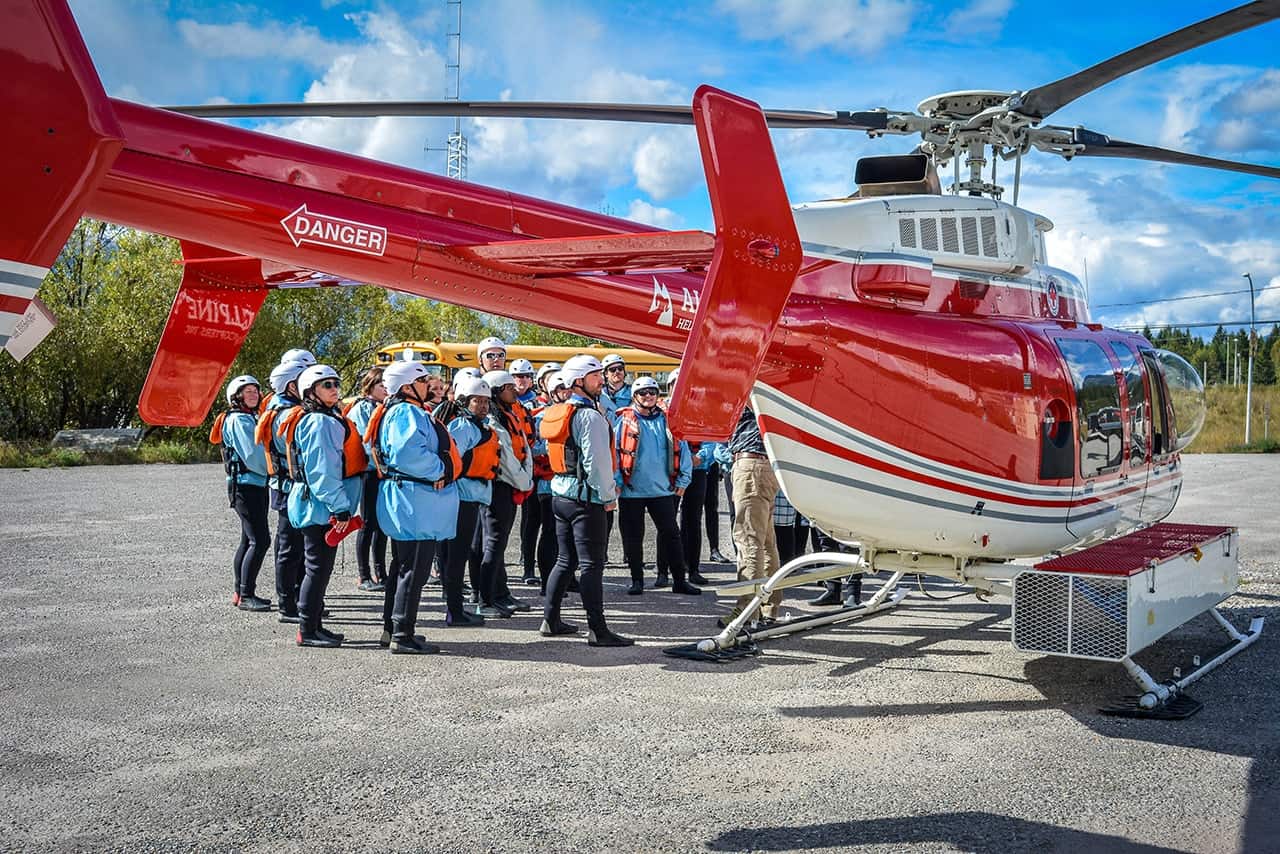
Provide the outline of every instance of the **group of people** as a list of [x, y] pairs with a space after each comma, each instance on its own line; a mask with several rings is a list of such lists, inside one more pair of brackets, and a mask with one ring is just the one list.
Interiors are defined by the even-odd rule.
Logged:
[[[645, 593], [644, 533], [646, 515], [657, 529], [656, 587], [686, 596], [700, 596], [703, 516], [714, 562], [727, 560], [719, 551], [718, 478], [732, 470], [731, 505], [740, 577], [763, 578], [779, 567], [778, 533], [772, 522], [779, 493], [754, 414], [746, 408], [729, 443], [689, 443], [671, 434], [660, 388], [651, 376], [628, 383], [622, 357], [582, 355], [535, 369], [527, 359], [508, 362], [505, 342], [489, 337], [478, 345], [479, 368], [460, 369], [450, 384], [417, 362], [399, 361], [364, 372], [355, 401], [342, 405], [340, 376], [304, 349], [289, 350], [271, 372], [269, 397], [253, 376], [237, 376], [226, 385], [227, 410], [216, 419], [210, 438], [222, 447], [230, 503], [241, 522], [241, 541], [235, 555], [233, 605], [245, 611], [270, 611], [273, 603], [258, 595], [257, 580], [270, 544], [269, 513], [276, 510], [275, 581], [279, 621], [296, 624], [299, 647], [340, 647], [345, 637], [325, 627], [324, 599], [341, 539], [355, 531], [360, 590], [383, 593], [382, 646], [399, 655], [439, 651], [416, 632], [422, 589], [435, 576], [442, 585], [447, 627], [472, 627], [532, 609], [510, 589], [504, 559], [518, 518], [524, 583], [539, 588], [544, 598], [541, 633], [548, 637], [577, 635], [582, 629], [560, 616], [565, 595], [576, 589], [587, 616], [587, 642], [594, 647], [623, 647], [634, 642], [610, 630], [604, 614], [603, 576], [609, 539], [616, 518], [631, 579], [630, 596]], [[775, 619], [777, 601], [764, 604], [760, 620]]]

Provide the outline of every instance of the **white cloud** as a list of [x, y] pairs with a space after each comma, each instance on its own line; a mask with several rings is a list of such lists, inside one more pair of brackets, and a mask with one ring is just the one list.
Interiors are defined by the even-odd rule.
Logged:
[[765, 41], [780, 38], [797, 50], [808, 51], [826, 48], [849, 54], [874, 54], [909, 30], [917, 8], [912, 0], [718, 0], [717, 8], [735, 18], [740, 31], [745, 38]]
[[954, 11], [947, 16], [943, 24], [945, 36], [952, 41], [967, 41], [998, 36], [1013, 4], [1011, 0], [974, 0], [968, 4]]
[[322, 67], [339, 46], [322, 37], [314, 27], [296, 25], [288, 26], [275, 22], [256, 25], [245, 22], [236, 22], [228, 24], [207, 24], [184, 18], [176, 23], [177, 29], [188, 48], [205, 56], [213, 57], [243, 59], [271, 58], [277, 60], [294, 60], [311, 66]]
[[681, 195], [690, 190], [703, 174], [698, 144], [692, 131], [680, 134], [654, 134], [647, 137], [637, 148], [633, 162], [633, 170], [637, 187], [658, 201]]
[[656, 206], [642, 199], [635, 199], [630, 204], [626, 218], [633, 221], [666, 229], [675, 229], [683, 225], [683, 219], [675, 212], [667, 208]]

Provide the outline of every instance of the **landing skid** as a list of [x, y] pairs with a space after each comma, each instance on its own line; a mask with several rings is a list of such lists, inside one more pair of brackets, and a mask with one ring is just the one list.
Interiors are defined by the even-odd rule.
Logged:
[[[755, 619], [762, 605], [776, 591], [823, 578], [838, 578], [866, 568], [861, 557], [839, 553], [817, 553], [799, 557], [785, 565], [766, 581], [743, 584], [726, 585], [721, 594], [755, 590], [752, 601], [717, 635], [694, 643], [666, 648], [663, 652], [670, 656], [692, 660], [718, 662], [732, 661], [760, 653], [759, 641], [809, 630], [822, 626], [853, 621], [897, 606], [908, 593], [908, 589], [897, 587], [906, 572], [897, 570], [865, 604], [761, 625]], [[804, 568], [822, 565], [824, 569], [817, 571], [801, 572]]]
[[1200, 710], [1203, 704], [1184, 693], [1187, 687], [1256, 641], [1262, 633], [1265, 618], [1253, 617], [1247, 634], [1239, 632], [1215, 607], [1208, 611], [1232, 640], [1229, 646], [1217, 655], [1180, 679], [1157, 683], [1148, 672], [1129, 657], [1120, 660], [1130, 675], [1143, 690], [1142, 694], [1129, 696], [1099, 710], [1103, 714], [1122, 717], [1181, 720], [1190, 717]]

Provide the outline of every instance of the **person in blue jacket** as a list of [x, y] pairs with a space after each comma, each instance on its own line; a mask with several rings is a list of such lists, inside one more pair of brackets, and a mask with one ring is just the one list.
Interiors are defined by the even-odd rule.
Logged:
[[644, 519], [646, 512], [654, 522], [664, 554], [670, 565], [673, 593], [700, 595], [701, 589], [688, 583], [673, 497], [683, 495], [691, 479], [692, 457], [686, 442], [673, 438], [665, 414], [658, 404], [658, 384], [650, 377], [639, 377], [632, 386], [634, 406], [620, 408], [614, 430], [618, 459], [616, 476], [620, 494], [618, 516], [624, 551], [633, 581], [627, 594], [638, 595], [644, 591]]
[[[551, 483], [559, 555], [549, 580], [541, 632], [545, 636], [573, 635], [579, 628], [561, 619], [561, 605], [572, 577], [570, 555], [577, 555], [580, 569], [579, 589], [588, 622], [588, 643], [593, 646], [622, 647], [633, 645], [635, 641], [611, 632], [604, 617], [602, 580], [608, 534], [606, 512], [616, 507], [617, 490], [613, 475], [610, 427], [596, 405], [604, 385], [602, 364], [593, 356], [583, 354], [568, 359], [561, 373], [573, 391], [567, 403], [572, 408], [567, 439], [547, 442], [550, 457], [565, 459], [565, 470], [556, 472]], [[544, 426], [549, 414], [543, 413]]]
[[455, 535], [446, 545], [447, 558], [442, 578], [447, 608], [446, 623], [453, 628], [484, 625], [484, 617], [511, 617], [512, 611], [483, 601], [477, 603], [474, 615], [465, 612], [463, 597], [463, 583], [471, 547], [483, 508], [488, 506], [492, 498], [493, 482], [497, 474], [498, 459], [497, 436], [486, 424], [491, 398], [491, 388], [483, 379], [463, 376], [455, 385], [455, 402], [461, 412], [446, 425], [464, 464], [462, 475], [457, 482], [459, 505]]
[[[552, 502], [551, 482], [553, 477], [548, 466], [546, 476], [535, 476], [535, 495], [528, 500], [535, 502], [540, 517], [540, 531], [536, 554], [536, 562], [539, 575], [540, 594], [545, 596], [552, 569], [558, 558], [558, 546]], [[547, 402], [533, 411], [533, 418], [535, 442], [535, 461], [538, 454], [547, 455], [546, 441], [540, 435], [542, 415], [547, 406], [566, 402], [572, 394], [559, 365], [541, 380], [547, 396]], [[570, 557], [571, 580], [567, 589], [570, 593], [576, 591], [577, 556], [573, 553]]]
[[605, 356], [600, 362], [604, 367], [605, 384], [600, 399], [600, 407], [611, 423], [616, 419], [618, 410], [633, 405], [633, 396], [632, 387], [626, 381], [626, 366], [623, 357], [614, 352]]
[[226, 389], [226, 396], [230, 409], [220, 420], [223, 455], [232, 506], [241, 522], [241, 539], [234, 558], [235, 591], [233, 599], [240, 610], [259, 612], [271, 611], [271, 602], [256, 595], [257, 579], [270, 542], [268, 518], [267, 467], [264, 448], [257, 444], [254, 437], [261, 394], [258, 381], [253, 376], [243, 375], [231, 380]]
[[302, 413], [292, 430], [285, 429], [294, 483], [287, 500], [290, 523], [302, 533], [305, 576], [300, 587], [298, 603], [299, 629], [296, 642], [300, 646], [329, 648], [340, 646], [344, 638], [341, 634], [328, 631], [321, 623], [325, 594], [332, 572], [337, 548], [326, 543], [326, 535], [331, 526], [339, 533], [344, 533], [359, 505], [363, 465], [362, 460], [358, 471], [349, 472], [355, 461], [348, 461], [350, 437], [354, 428], [338, 409], [340, 398], [340, 377], [329, 365], [317, 364], [303, 371], [298, 379]]
[[440, 542], [454, 539], [459, 508], [458, 488], [455, 483], [461, 468], [456, 449], [446, 429], [436, 423], [425, 407], [428, 394], [429, 371], [417, 362], [396, 362], [385, 369], [383, 379], [388, 395], [378, 419], [375, 453], [381, 478], [377, 507], [379, 523], [391, 541], [395, 578], [389, 576], [384, 594], [384, 641], [394, 654], [423, 654], [440, 652], [438, 647], [423, 640], [415, 633], [421, 594]]
[[[359, 580], [358, 589], [369, 592], [383, 591], [386, 572], [387, 538], [377, 521], [376, 508], [379, 480], [371, 458], [363, 479], [361, 509], [363, 525], [356, 535], [356, 552]], [[383, 381], [383, 366], [374, 366], [366, 371], [360, 382], [360, 396], [346, 413], [362, 437], [376, 407], [386, 398], [387, 394]]]
[[275, 582], [280, 622], [295, 624], [299, 622], [297, 608], [298, 594], [304, 574], [303, 544], [302, 535], [290, 522], [288, 512], [288, 496], [293, 484], [288, 474], [285, 440], [275, 428], [290, 411], [301, 404], [301, 396], [297, 387], [298, 376], [310, 365], [303, 361], [283, 361], [270, 372], [270, 384], [275, 393], [261, 418], [267, 433], [261, 446], [269, 457], [274, 471], [269, 480], [271, 509], [277, 511], [277, 523], [274, 544]]

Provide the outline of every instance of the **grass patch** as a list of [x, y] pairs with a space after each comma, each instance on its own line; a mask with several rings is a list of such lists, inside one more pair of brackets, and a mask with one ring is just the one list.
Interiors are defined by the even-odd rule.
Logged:
[[1274, 452], [1280, 449], [1276, 445], [1280, 432], [1280, 386], [1254, 386], [1252, 398], [1251, 444], [1244, 446], [1244, 425], [1246, 389], [1242, 386], [1211, 386], [1206, 391], [1207, 414], [1203, 430], [1187, 450], [1188, 453], [1209, 453]]
[[206, 442], [193, 444], [177, 441], [144, 442], [139, 449], [119, 449], [103, 452], [90, 452], [52, 447], [46, 443], [11, 443], [0, 441], [0, 468], [46, 468], [97, 465], [147, 464], [156, 463], [179, 464], [217, 462], [220, 458], [217, 449]]

